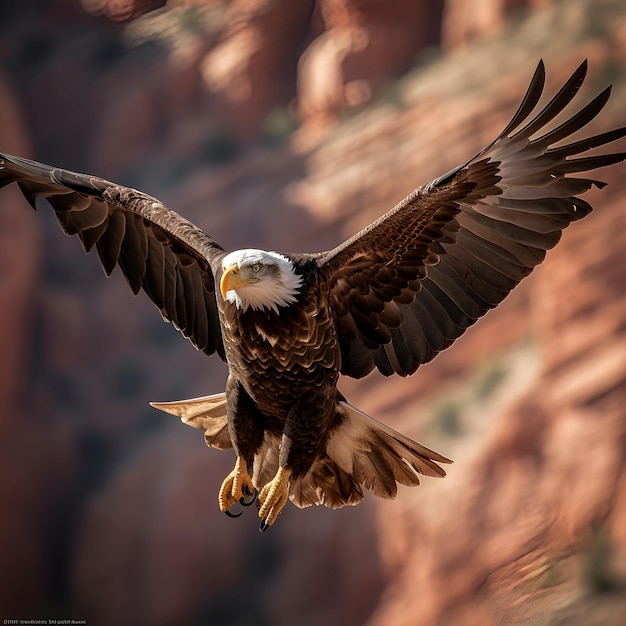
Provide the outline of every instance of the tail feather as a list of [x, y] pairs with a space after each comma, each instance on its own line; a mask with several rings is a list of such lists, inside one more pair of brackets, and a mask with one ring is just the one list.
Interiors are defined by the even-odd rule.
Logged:
[[[304, 475], [293, 479], [290, 488], [290, 498], [293, 503], [302, 508], [314, 505], [324, 505], [330, 508], [340, 508], [347, 505], [357, 505], [363, 498], [363, 490], [353, 475], [345, 471], [326, 454], [316, 460], [310, 470]], [[255, 457], [254, 463], [253, 482], [255, 487], [260, 491], [275, 475], [278, 469], [280, 438], [267, 432], [262, 447]]]
[[[365, 489], [382, 498], [394, 498], [397, 493], [397, 485], [416, 486], [420, 484], [419, 476], [444, 477], [446, 472], [437, 463], [452, 463], [448, 459], [374, 419], [345, 401], [341, 401], [339, 407], [341, 422], [329, 437], [325, 453], [315, 461], [307, 474], [293, 479], [290, 490], [290, 499], [298, 506], [324, 505], [330, 508], [338, 508], [348, 505], [355, 505], [362, 501]], [[232, 449], [226, 414], [226, 395], [222, 393], [209, 396], [174, 402], [150, 403], [153, 407], [179, 417], [185, 424], [204, 431], [207, 445], [220, 449]], [[255, 458], [253, 480], [255, 487], [259, 490], [273, 478], [278, 468], [279, 437], [266, 432], [264, 443]]]
[[343, 421], [331, 435], [326, 448], [326, 454], [315, 462], [308, 474], [295, 480], [291, 490], [291, 500], [300, 507], [323, 504], [331, 508], [358, 504], [363, 498], [363, 487], [381, 498], [394, 498], [397, 493], [397, 484], [416, 486], [420, 484], [419, 476], [444, 477], [446, 472], [437, 463], [452, 463], [448, 459], [374, 419], [348, 403], [341, 401]]
[[226, 397], [225, 392], [213, 395], [180, 401], [155, 403], [150, 403], [153, 407], [181, 418], [182, 422], [193, 427], [204, 431], [206, 442], [208, 446], [223, 450], [232, 448], [226, 413]]
[[293, 503], [302, 508], [314, 505], [322, 505], [334, 509], [349, 505], [353, 506], [359, 504], [363, 499], [364, 495], [362, 487], [353, 475], [348, 474], [329, 458], [325, 456], [314, 463], [312, 468], [306, 475], [296, 479], [291, 486], [290, 497]]

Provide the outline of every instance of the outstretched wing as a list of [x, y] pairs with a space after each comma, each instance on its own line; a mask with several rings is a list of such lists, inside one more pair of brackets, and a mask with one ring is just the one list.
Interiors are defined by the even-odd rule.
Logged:
[[225, 252], [214, 241], [188, 221], [166, 207], [158, 200], [133, 189], [123, 187], [99, 178], [55, 168], [23, 158], [0, 153], [0, 188], [15, 181], [35, 210], [37, 197], [44, 196], [53, 208], [60, 225], [67, 235], [78, 235], [87, 253], [95, 246], [107, 277], [118, 264], [135, 295], [142, 288], [160, 310], [164, 318], [170, 321], [200, 350], [208, 354], [224, 354], [216, 301], [214, 279], [211, 264], [218, 262]]
[[409, 375], [448, 346], [489, 309], [499, 304], [516, 284], [543, 260], [547, 250], [556, 245], [564, 228], [591, 212], [591, 206], [577, 196], [594, 186], [603, 187], [605, 183], [588, 178], [572, 178], [568, 174], [584, 172], [625, 160], [626, 153], [579, 157], [575, 156], [626, 136], [626, 127], [568, 144], [555, 146], [594, 119], [609, 99], [610, 87], [558, 127], [545, 132], [545, 127], [560, 114], [577, 93], [587, 72], [585, 61], [550, 102], [528, 121], [542, 94], [546, 71], [541, 61], [517, 113], [497, 139], [469, 161], [414, 192], [377, 221], [335, 249], [317, 257], [331, 289], [331, 300], [342, 350], [342, 373], [361, 378], [376, 367], [384, 374]]

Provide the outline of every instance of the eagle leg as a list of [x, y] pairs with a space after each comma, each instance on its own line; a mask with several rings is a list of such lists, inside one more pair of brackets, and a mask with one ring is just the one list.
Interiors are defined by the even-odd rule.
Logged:
[[275, 477], [263, 487], [258, 498], [260, 507], [259, 512], [261, 519], [260, 531], [264, 531], [274, 523], [285, 506], [289, 498], [290, 477], [293, 471], [284, 467], [279, 467]]
[[244, 506], [248, 506], [254, 502], [256, 492], [249, 474], [247, 464], [243, 457], [238, 456], [233, 470], [224, 480], [220, 489], [218, 499], [221, 511], [235, 517], [240, 516], [237, 514], [232, 514], [229, 510], [236, 502], [240, 502]]

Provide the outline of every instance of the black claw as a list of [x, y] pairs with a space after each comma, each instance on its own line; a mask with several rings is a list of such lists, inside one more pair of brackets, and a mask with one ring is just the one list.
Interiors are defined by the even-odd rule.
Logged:
[[237, 518], [241, 516], [243, 512], [244, 511], [239, 511], [238, 513], [234, 513], [229, 510], [224, 511], [224, 513], [230, 518]]
[[261, 521], [259, 529], [260, 532], [265, 532], [270, 526], [266, 521], [266, 519], [261, 519]]
[[246, 507], [250, 506], [256, 502], [258, 494], [258, 490], [257, 492], [256, 488], [252, 494], [246, 493], [243, 497], [239, 499], [239, 503], [243, 506]]

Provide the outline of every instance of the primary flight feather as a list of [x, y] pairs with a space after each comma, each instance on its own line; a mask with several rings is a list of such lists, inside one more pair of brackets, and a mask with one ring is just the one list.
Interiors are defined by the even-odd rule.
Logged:
[[626, 127], [569, 143], [563, 142], [594, 119], [609, 99], [610, 87], [569, 118], [562, 113], [581, 87], [588, 67], [583, 62], [549, 103], [533, 115], [543, 91], [546, 71], [540, 62], [517, 112], [497, 139], [465, 163], [415, 191], [378, 220], [333, 250], [318, 254], [288, 254], [250, 249], [227, 252], [198, 228], [150, 196], [96, 177], [75, 173], [11, 155], [0, 154], [0, 187], [15, 181], [34, 208], [40, 195], [52, 205], [63, 231], [79, 237], [87, 253], [95, 247], [107, 276], [118, 264], [135, 294], [143, 289], [164, 316], [208, 356], [216, 352], [228, 363], [229, 373], [225, 394], [153, 405], [204, 431], [208, 446], [235, 450], [236, 464], [219, 489], [219, 507], [228, 514], [235, 503], [250, 504], [257, 493], [262, 530], [275, 522], [289, 498], [300, 507], [315, 504], [337, 507], [361, 502], [365, 488], [382, 497], [395, 497], [397, 484], [418, 485], [419, 475], [445, 476], [440, 464], [450, 461], [357, 410], [336, 389], [340, 374], [361, 378], [376, 368], [385, 375], [410, 375], [448, 346], [489, 309], [494, 307], [539, 263], [560, 238], [563, 229], [592, 210], [580, 194], [605, 183], [579, 174], [626, 160], [626, 152], [586, 156], [587, 152], [626, 136]]

